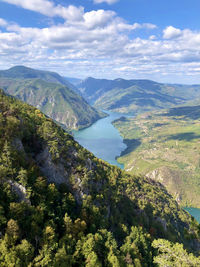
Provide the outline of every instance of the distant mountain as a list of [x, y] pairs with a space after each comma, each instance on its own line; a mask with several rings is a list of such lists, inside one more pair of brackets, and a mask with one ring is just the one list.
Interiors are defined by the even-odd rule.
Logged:
[[120, 112], [124, 113], [133, 112], [142, 112], [157, 109], [167, 108], [172, 107], [177, 105], [181, 105], [190, 100], [200, 97], [200, 85], [189, 85], [167, 84], [158, 83], [153, 81], [147, 80], [133, 80], [117, 79], [113, 80], [99, 79], [95, 79], [90, 77], [80, 82], [77, 86], [80, 92], [86, 99], [90, 103], [94, 104], [95, 107], [107, 110], [111, 110]]
[[81, 82], [82, 80], [82, 79], [70, 77], [65, 77], [67, 80], [68, 81], [75, 86]]
[[77, 91], [74, 85], [66, 78], [59, 75], [58, 73], [54, 72], [47, 71], [34, 69], [28, 67], [22, 66], [16, 66], [6, 70], [4, 70], [0, 71], [0, 78], [4, 78], [21, 79], [41, 79], [47, 82], [54, 83], [58, 83], [62, 85], [66, 86], [71, 89], [75, 91]]
[[58, 74], [53, 72], [43, 71], [33, 69], [22, 66], [17, 66], [8, 70], [0, 71], [0, 87], [4, 89], [8, 93], [42, 110], [46, 114], [61, 124], [68, 129], [76, 129], [89, 126], [97, 120], [104, 116], [104, 114], [99, 112], [92, 107], [79, 95], [74, 92], [74, 86]]
[[111, 90], [115, 88], [119, 88], [124, 89], [131, 86], [131, 81], [120, 79], [113, 80], [101, 79], [97, 79], [90, 77], [86, 78], [88, 79], [82, 80], [78, 85], [77, 83], [77, 87], [82, 95], [91, 103], [93, 103], [101, 97], [106, 93]]
[[65, 78], [54, 72], [39, 70], [30, 68], [23, 66], [16, 66], [6, 70], [1, 70], [0, 73], [0, 78], [4, 78], [23, 79], [41, 79], [46, 81], [47, 82], [57, 83], [71, 87], [70, 86], [70, 84]]
[[37, 109], [22, 102], [6, 95], [0, 89], [0, 267], [42, 267], [66, 267], [84, 266], [91, 267], [121, 267], [142, 266], [146, 267], [169, 266], [179, 267], [183, 266], [196, 267], [200, 266], [200, 259], [199, 255], [200, 239], [199, 225], [196, 220], [185, 211], [181, 209], [177, 202], [169, 195], [164, 187], [159, 183], [141, 176], [130, 175], [122, 170], [99, 159], [75, 142], [72, 136], [67, 133]]

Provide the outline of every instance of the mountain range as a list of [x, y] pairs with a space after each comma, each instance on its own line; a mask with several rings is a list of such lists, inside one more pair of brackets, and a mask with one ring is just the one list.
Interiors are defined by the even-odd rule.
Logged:
[[92, 107], [79, 95], [75, 91], [75, 87], [64, 78], [58, 74], [53, 72], [37, 70], [21, 66], [17, 66], [7, 70], [0, 71], [0, 87], [4, 89], [8, 93], [42, 110], [46, 114], [61, 124], [67, 129], [78, 129], [90, 126], [93, 123], [106, 115], [101, 112], [99, 112]]
[[200, 96], [200, 85], [190, 85], [164, 84], [148, 80], [133, 80], [117, 79], [113, 80], [89, 78], [82, 80], [74, 78], [69, 78], [74, 84], [70, 83], [67, 79], [54, 72], [45, 71], [33, 69], [22, 66], [17, 66], [6, 70], [0, 71], [0, 86], [8, 93], [41, 109], [44, 113], [52, 118], [69, 130], [87, 127], [99, 119], [107, 115], [97, 110], [106, 110], [115, 111], [123, 113], [139, 113], [182, 105], [188, 104], [192, 105], [199, 102]]
[[200, 85], [189, 85], [169, 84], [165, 84], [156, 82], [149, 80], [132, 80], [118, 79], [112, 80], [100, 79], [96, 79], [89, 77], [75, 86], [79, 89], [81, 95], [91, 104], [98, 108], [105, 110], [109, 110], [124, 113], [139, 113], [154, 110], [173, 107], [178, 105], [182, 105], [190, 101], [197, 100], [195, 99], [200, 98]]

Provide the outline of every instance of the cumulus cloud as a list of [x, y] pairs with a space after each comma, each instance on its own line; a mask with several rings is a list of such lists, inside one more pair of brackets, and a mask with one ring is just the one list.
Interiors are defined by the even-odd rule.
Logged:
[[94, 3], [97, 4], [104, 3], [104, 2], [110, 5], [111, 4], [113, 4], [119, 1], [120, 0], [94, 0]]
[[76, 20], [81, 20], [84, 12], [84, 8], [82, 7], [78, 7], [71, 5], [70, 5], [66, 7], [60, 5], [56, 5], [52, 2], [47, 0], [27, 0], [29, 1], [21, 0], [1, 0], [4, 2], [18, 6], [28, 10], [34, 11], [50, 17], [59, 16], [65, 18], [63, 19]]
[[[180, 75], [180, 80], [183, 77], [200, 77], [200, 31], [193, 31], [189, 29], [178, 29], [172, 26], [166, 27], [163, 31], [163, 36], [159, 37], [162, 29], [158, 29], [156, 25], [149, 23], [129, 23], [125, 21], [113, 11], [100, 9], [87, 12], [81, 7], [72, 6], [64, 7], [45, 0], [32, 0], [28, 1], [12, 0], [3, 0], [27, 9], [42, 13], [52, 17], [57, 16], [64, 18], [64, 22], [56, 24], [43, 28], [38, 28], [22, 27], [13, 22], [11, 23], [0, 18], [0, 27], [4, 27], [4, 32], [0, 32], [0, 68], [5, 68], [17, 64], [23, 64], [36, 67], [51, 69], [65, 75], [70, 75], [80, 77], [91, 75], [95, 76], [108, 78], [122, 76], [126, 78], [146, 78], [159, 80], [164, 77], [176, 77]], [[144, 33], [146, 37], [138, 37], [136, 29], [148, 29], [148, 33]], [[40, 4], [46, 4], [39, 10], [35, 3]]]
[[[49, 50], [57, 50], [52, 53], [58, 58], [63, 53], [58, 51], [63, 50], [68, 58], [78, 58], [105, 57], [113, 55], [121, 47], [129, 41], [126, 32], [128, 31], [134, 30], [135, 26], [127, 23], [124, 20], [117, 16], [115, 12], [102, 10], [91, 11], [83, 13], [81, 20], [73, 20], [75, 19], [66, 20], [63, 24], [53, 25], [47, 28], [25, 28], [13, 23], [6, 25], [7, 31], [10, 32], [6, 35], [0, 34], [0, 38], [8, 38], [8, 43], [11, 49], [15, 48], [15, 52], [17, 55], [17, 49], [21, 55], [21, 48], [31, 57], [33, 56], [34, 61], [34, 53], [43, 53], [45, 49], [50, 53]], [[7, 53], [8, 49], [1, 45], [0, 48], [2, 53]], [[72, 11], [77, 8], [71, 6]], [[19, 42], [16, 42], [16, 38], [18, 38]], [[52, 55], [48, 58], [52, 59]]]
[[[139, 28], [140, 29], [146, 26], [142, 24], [129, 24], [125, 22], [112, 11], [98, 10], [89, 12], [83, 13], [83, 20], [66, 22], [46, 28], [31, 28], [21, 27], [15, 24], [6, 25], [8, 32], [0, 33], [0, 48], [1, 62], [16, 64], [29, 64], [34, 67], [40, 66], [47, 69], [51, 68], [62, 73], [65, 69], [71, 72], [72, 76], [85, 76], [98, 74], [100, 77], [121, 76], [129, 78], [145, 78], [156, 79], [170, 75], [177, 75], [177, 69], [182, 73], [190, 75], [193, 68], [197, 75], [200, 71], [200, 32], [194, 32], [190, 30], [183, 30], [179, 39], [159, 39], [154, 35], [150, 35], [148, 39], [136, 37], [129, 39], [129, 32]], [[196, 66], [190, 65], [196, 61]], [[188, 73], [188, 63], [191, 67]]]
[[163, 33], [163, 37], [166, 39], [171, 39], [176, 38], [180, 36], [181, 36], [182, 33], [181, 30], [172, 26], [168, 26], [168, 27], [164, 29]]
[[10, 4], [11, 4], [22, 7], [22, 8], [27, 9], [34, 11], [36, 11], [46, 15], [50, 15], [52, 11], [53, 7], [54, 9], [54, 4], [51, 2], [47, 0], [31, 0], [27, 1], [19, 0], [1, 0]]
[[88, 28], [93, 28], [97, 26], [100, 27], [104, 27], [108, 23], [112, 21], [113, 17], [115, 17], [116, 13], [112, 11], [98, 10], [96, 11], [94, 11], [86, 12], [83, 17], [84, 17], [85, 23]]

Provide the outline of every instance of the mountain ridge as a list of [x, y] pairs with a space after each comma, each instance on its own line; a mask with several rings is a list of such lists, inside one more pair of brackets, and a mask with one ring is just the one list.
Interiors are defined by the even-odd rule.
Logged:
[[140, 113], [152, 110], [168, 108], [178, 105], [182, 105], [189, 101], [191, 101], [196, 98], [200, 98], [200, 85], [188, 85], [174, 84], [160, 83], [153, 81], [145, 79], [133, 79], [127, 80], [120, 78], [113, 80], [101, 79], [97, 79], [90, 77], [81, 82], [77, 87], [83, 97], [90, 103], [94, 104], [95, 107], [107, 110], [115, 111], [123, 113]]
[[66, 79], [58, 74], [59, 73], [49, 71], [33, 69], [34, 68], [27, 67], [22, 65], [18, 65], [10, 68], [6, 70], [0, 70], [0, 77], [20, 79], [24, 79], [39, 78], [48, 82], [54, 82], [59, 83], [63, 85], [68, 85], [72, 86]]
[[22, 66], [17, 66], [8, 70], [0, 71], [0, 86], [8, 93], [41, 109], [43, 112], [57, 121], [69, 130], [88, 127], [97, 120], [105, 116], [102, 112], [99, 112], [92, 107], [79, 95], [75, 91], [75, 87], [69, 83], [66, 79], [62, 77], [58, 74], [53, 72], [43, 71], [33, 69]]

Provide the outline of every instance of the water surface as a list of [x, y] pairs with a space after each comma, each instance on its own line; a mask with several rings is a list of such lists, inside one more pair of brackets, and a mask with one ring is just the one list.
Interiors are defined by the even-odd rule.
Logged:
[[120, 154], [127, 146], [123, 143], [123, 139], [120, 135], [117, 129], [112, 125], [112, 121], [123, 116], [123, 114], [119, 113], [110, 112], [106, 111], [109, 116], [105, 118], [99, 120], [89, 127], [85, 129], [78, 131], [74, 131], [74, 139], [84, 147], [93, 153], [97, 157], [103, 159], [111, 164], [116, 165], [123, 169], [124, 168], [123, 164], [119, 164], [116, 159], [117, 156], [120, 156]]
[[200, 209], [196, 208], [188, 207], [183, 208], [187, 211], [200, 223]]

